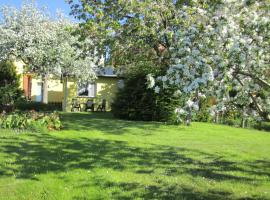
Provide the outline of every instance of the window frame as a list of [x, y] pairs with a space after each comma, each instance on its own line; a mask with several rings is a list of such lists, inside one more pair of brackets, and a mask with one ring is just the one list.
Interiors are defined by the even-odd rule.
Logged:
[[[95, 98], [97, 95], [97, 83], [93, 82], [95, 83], [87, 83], [87, 89], [88, 95], [79, 95], [79, 87], [80, 87], [78, 84], [77, 93], [77, 97], [80, 98]], [[93, 90], [93, 95], [89, 95], [92, 94], [92, 91], [91, 93], [89, 89], [90, 87], [91, 84], [94, 88], [93, 87], [94, 92]]]

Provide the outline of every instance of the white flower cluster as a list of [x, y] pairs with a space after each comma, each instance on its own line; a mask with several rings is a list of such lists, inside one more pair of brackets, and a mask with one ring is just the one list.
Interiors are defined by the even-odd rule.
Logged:
[[147, 78], [147, 82], [148, 88], [153, 88], [155, 85], [155, 78], [151, 75], [153, 74], [148, 74], [146, 78]]
[[[194, 6], [184, 6], [179, 13], [179, 18], [184, 20], [179, 25], [173, 35], [175, 43], [170, 47], [171, 57], [171, 65], [164, 76], [157, 77], [155, 83], [157, 86], [151, 85], [156, 91], [160, 91], [159, 87], [165, 89], [169, 87], [178, 88], [178, 94], [193, 95], [198, 93], [198, 91], [203, 91], [215, 97], [218, 104], [216, 109], [221, 111], [227, 108], [225, 104], [232, 101], [242, 105], [249, 105], [253, 103], [259, 113], [270, 112], [270, 95], [259, 98], [258, 95], [262, 90], [269, 90], [270, 86], [269, 80], [270, 40], [270, 12], [265, 8], [265, 1], [256, 1], [248, 4], [244, 1], [231, 0], [225, 1], [213, 11], [200, 8], [199, 3]], [[235, 91], [236, 95], [231, 97], [229, 91]]]
[[[208, 31], [213, 29], [210, 25], [206, 25], [208, 19], [206, 11], [200, 8], [193, 8], [193, 12], [197, 13], [196, 17], [191, 16], [190, 8], [185, 7], [180, 13], [180, 15], [186, 17], [185, 21], [179, 26], [177, 32], [175, 32], [175, 41], [176, 41], [170, 49], [172, 53], [172, 62], [174, 63], [167, 71], [166, 76], [158, 77], [157, 80], [162, 82], [163, 87], [175, 86], [179, 88], [179, 92], [182, 93], [183, 92], [187, 94], [195, 91], [201, 87], [206, 87], [208, 83], [214, 80], [214, 73], [212, 67], [214, 61], [210, 60], [214, 53], [209, 48], [209, 43], [211, 43], [211, 38], [209, 37], [213, 34]], [[205, 26], [204, 30], [200, 29]]]

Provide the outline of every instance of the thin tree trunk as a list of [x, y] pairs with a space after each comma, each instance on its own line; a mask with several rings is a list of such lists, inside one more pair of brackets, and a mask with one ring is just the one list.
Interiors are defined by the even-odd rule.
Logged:
[[244, 128], [246, 127], [246, 120], [244, 116], [241, 121], [241, 127]]
[[219, 113], [217, 111], [215, 114], [215, 123], [219, 123]]
[[63, 89], [64, 93], [63, 106], [63, 111], [66, 112], [67, 112], [68, 100], [68, 79], [69, 78], [65, 77], [63, 79]]
[[191, 109], [189, 106], [188, 108], [186, 120], [186, 125], [189, 126], [190, 126], [191, 122]]
[[43, 83], [42, 88], [43, 86], [42, 93], [42, 103], [47, 104], [48, 104], [48, 82], [49, 76], [50, 75], [47, 74], [43, 75]]

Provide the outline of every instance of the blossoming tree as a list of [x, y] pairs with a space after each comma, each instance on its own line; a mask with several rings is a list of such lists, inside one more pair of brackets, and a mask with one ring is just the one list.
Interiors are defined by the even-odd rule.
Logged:
[[1, 12], [3, 16], [0, 27], [0, 45], [1, 43], [0, 58], [1, 60], [6, 59], [16, 59], [21, 60], [28, 66], [30, 71], [33, 71], [38, 74], [42, 76], [44, 84], [43, 85], [43, 89], [44, 93], [43, 98], [43, 102], [47, 104], [47, 87], [48, 75], [53, 68], [53, 58], [54, 51], [52, 51], [52, 47], [55, 42], [56, 34], [56, 24], [52, 22], [50, 16], [43, 10], [38, 9], [34, 4], [30, 4], [24, 3], [21, 9], [16, 8], [7, 6], [1, 8]]
[[129, 1], [121, 0], [117, 1], [111, 0], [98, 1], [92, 0], [87, 1], [81, 0], [78, 1], [68, 0], [71, 5], [73, 15], [79, 19], [84, 30], [88, 34], [93, 38], [96, 45], [103, 52], [108, 52], [112, 64], [118, 67], [123, 66], [127, 68], [145, 63], [148, 65], [160, 66], [166, 69], [169, 65], [170, 59], [170, 54], [169, 49], [172, 43], [172, 31], [180, 21], [177, 14], [183, 4], [183, 0], [166, 0], [148, 1], [135, 0]]
[[9, 7], [2, 7], [1, 11], [3, 18], [0, 24], [0, 60], [15, 59], [21, 60], [28, 66], [28, 70], [42, 76], [43, 82], [43, 102], [48, 103], [48, 97], [47, 92], [49, 75], [54, 75], [59, 76], [64, 75], [74, 76], [79, 79], [88, 80], [95, 78], [95, 72], [94, 67], [97, 60], [94, 54], [89, 53], [85, 54], [81, 48], [91, 45], [91, 40], [87, 39], [83, 40], [79, 40], [79, 37], [73, 34], [73, 29], [77, 28], [74, 24], [60, 16], [56, 19], [52, 18], [46, 11], [38, 8], [34, 2], [30, 3], [25, 2], [20, 9]]
[[[221, 60], [216, 70], [218, 75], [217, 79], [219, 85], [226, 85], [220, 90], [214, 90], [218, 92], [219, 101], [226, 105], [231, 102], [237, 102], [242, 105], [243, 115], [246, 115], [248, 111], [248, 107], [256, 112], [258, 116], [265, 120], [269, 120], [270, 106], [270, 78], [269, 74], [270, 70], [270, 39], [269, 41], [270, 33], [270, 22], [269, 1], [231, 1], [230, 3], [226, 3], [217, 14], [217, 34], [216, 51]], [[229, 95], [229, 91], [234, 91], [236, 95]]]
[[148, 81], [157, 93], [168, 88], [178, 88], [175, 94], [187, 99], [186, 107], [189, 111], [188, 117], [192, 109], [198, 109], [198, 98], [213, 95], [217, 102], [215, 112], [223, 111], [230, 104], [241, 104], [245, 113], [247, 108], [251, 109], [263, 119], [269, 120], [269, 65], [269, 0], [258, 1], [242, 0], [222, 0], [202, 1], [194, 0], [186, 1], [178, 0], [174, 1], [168, 0], [144, 1], [135, 0], [131, 1], [114, 1], [110, 0], [98, 1], [78, 1], [68, 0], [72, 6], [73, 14], [83, 21], [83, 27], [92, 36], [96, 38], [101, 48], [108, 45], [112, 56], [116, 57], [116, 64], [125, 66], [138, 65], [142, 62], [148, 62], [164, 69], [164, 75], [157, 77], [148, 76]]
[[[251, 3], [247, 1], [225, 1], [214, 9], [208, 8], [206, 11], [203, 7], [185, 6], [178, 15], [183, 21], [174, 33], [174, 37], [175, 43], [171, 46], [172, 56], [172, 64], [168, 69], [165, 75], [155, 79], [148, 77], [157, 93], [161, 89], [165, 89], [169, 87], [178, 87], [178, 94], [184, 94], [189, 97], [188, 104], [190, 108], [197, 101], [198, 95], [202, 93], [214, 96], [218, 102], [217, 109], [221, 110], [226, 109], [226, 104], [233, 101], [235, 103], [242, 104], [244, 109], [248, 107], [254, 110], [262, 119], [269, 120], [270, 107], [269, 82], [270, 78], [269, 76], [270, 44], [269, 35], [270, 19], [266, 1]], [[268, 95], [262, 94], [263, 90]], [[234, 91], [235, 95], [229, 95]]]
[[57, 26], [59, 27], [57, 36], [57, 40], [55, 50], [57, 55], [55, 58], [57, 61], [55, 67], [57, 75], [62, 77], [64, 85], [64, 93], [63, 110], [67, 109], [66, 108], [68, 92], [68, 78], [70, 77], [74, 78], [80, 82], [88, 82], [92, 80], [96, 79], [96, 73], [98, 69], [103, 67], [102, 59], [97, 55], [96, 55], [95, 51], [87, 51], [87, 47], [88, 48], [94, 47], [92, 41], [88, 38], [80, 39], [78, 35], [74, 33], [74, 29], [76, 29], [76, 26], [68, 21], [63, 21]]

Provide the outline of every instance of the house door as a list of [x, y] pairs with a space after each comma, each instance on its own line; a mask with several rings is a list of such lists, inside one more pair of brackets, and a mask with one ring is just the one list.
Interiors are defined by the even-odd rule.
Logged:
[[23, 78], [23, 86], [24, 94], [27, 99], [31, 99], [31, 94], [32, 84], [32, 80], [31, 76], [27, 75], [24, 75]]
[[30, 75], [28, 78], [28, 97], [31, 101], [32, 91], [32, 79]]
[[35, 94], [36, 92], [36, 102], [42, 102], [43, 94], [42, 90], [43, 92], [42, 87], [43, 89], [42, 84], [40, 81], [39, 83], [37, 83], [36, 89]]

